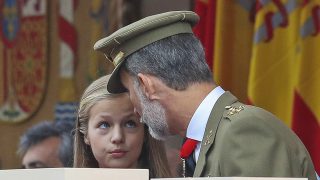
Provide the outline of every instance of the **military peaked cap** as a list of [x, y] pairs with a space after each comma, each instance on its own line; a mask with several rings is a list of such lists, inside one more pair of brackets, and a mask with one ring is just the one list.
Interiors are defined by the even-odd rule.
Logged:
[[119, 70], [126, 57], [131, 54], [140, 49], [154, 42], [170, 36], [182, 33], [192, 33], [192, 27], [199, 21], [199, 16], [195, 13], [191, 11], [172, 11], [147, 17], [140, 20], [124, 27], [118, 30], [109, 36], [102, 39], [96, 42], [94, 46], [94, 50], [97, 50], [103, 53], [109, 61], [110, 61], [114, 64], [115, 68], [112, 73], [109, 81], [107, 86], [107, 90], [111, 93], [120, 93], [126, 91], [120, 81], [119, 74]]

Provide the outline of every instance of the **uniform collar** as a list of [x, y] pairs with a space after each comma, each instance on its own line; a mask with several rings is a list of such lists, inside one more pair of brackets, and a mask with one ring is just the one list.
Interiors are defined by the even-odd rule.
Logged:
[[204, 134], [206, 125], [211, 112], [213, 107], [218, 99], [225, 91], [219, 86], [215, 88], [205, 97], [205, 98], [201, 103], [194, 113], [188, 126], [186, 136], [189, 138], [194, 139], [198, 141], [202, 141]]

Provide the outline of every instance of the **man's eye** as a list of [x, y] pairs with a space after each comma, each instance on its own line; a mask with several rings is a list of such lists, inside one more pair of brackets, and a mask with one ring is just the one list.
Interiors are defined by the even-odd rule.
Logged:
[[110, 127], [109, 123], [105, 122], [101, 122], [99, 125], [99, 128], [103, 129], [108, 128]]
[[135, 121], [131, 120], [130, 120], [126, 122], [125, 126], [129, 128], [133, 128], [137, 127], [137, 125]]

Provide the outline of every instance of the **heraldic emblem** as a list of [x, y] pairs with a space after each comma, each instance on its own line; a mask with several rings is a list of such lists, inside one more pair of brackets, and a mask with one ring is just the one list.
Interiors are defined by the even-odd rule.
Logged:
[[1, 38], [0, 45], [0, 103], [0, 121], [5, 122], [20, 122], [26, 120], [36, 112], [39, 108], [43, 99], [46, 89], [48, 59], [47, 52], [48, 43], [47, 39], [48, 35], [47, 16], [47, 0], [0, 0], [0, 17], [1, 29], [0, 34]]

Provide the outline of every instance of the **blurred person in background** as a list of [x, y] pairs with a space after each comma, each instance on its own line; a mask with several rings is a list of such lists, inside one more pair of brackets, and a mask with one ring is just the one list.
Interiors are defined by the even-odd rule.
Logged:
[[22, 159], [22, 168], [45, 168], [68, 167], [72, 167], [73, 163], [73, 142], [72, 131], [74, 127], [74, 123], [70, 121], [64, 121], [63, 120], [50, 122], [48, 121], [41, 122], [35, 125], [30, 128], [21, 136], [19, 145], [18, 149], [18, 153]]

